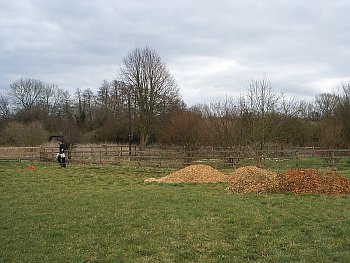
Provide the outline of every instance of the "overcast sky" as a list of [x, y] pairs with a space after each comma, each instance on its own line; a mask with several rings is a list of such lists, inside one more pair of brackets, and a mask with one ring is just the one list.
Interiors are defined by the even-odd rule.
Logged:
[[89, 88], [95, 92], [104, 79], [110, 81], [118, 76], [118, 69], [126, 55], [136, 47], [149, 47], [155, 50], [163, 60], [176, 80], [185, 103], [189, 105], [208, 102], [228, 96], [237, 97], [244, 92], [252, 79], [258, 80], [265, 76], [271, 80], [274, 90], [299, 99], [312, 99], [317, 93], [334, 91], [339, 84], [350, 82], [350, 0], [212, 0], [138, 0], [98, 0], [0, 0], [0, 91], [5, 91], [11, 83], [20, 78], [33, 78], [57, 85], [73, 94], [78, 87], [83, 90]]

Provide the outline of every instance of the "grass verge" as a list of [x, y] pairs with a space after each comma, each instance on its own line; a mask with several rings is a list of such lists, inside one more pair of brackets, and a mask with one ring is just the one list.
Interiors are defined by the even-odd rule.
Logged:
[[[285, 194], [255, 195], [240, 195], [227, 192], [225, 184], [208, 184], [204, 185], [190, 184], [155, 184], [142, 182], [147, 178], [165, 176], [173, 170], [158, 168], [137, 168], [114, 166], [72, 166], [62, 169], [54, 165], [1, 162], [0, 177], [0, 258], [2, 262], [202, 262], [350, 262], [350, 196], [289, 195]], [[28, 165], [34, 165], [35, 169], [28, 169]]]

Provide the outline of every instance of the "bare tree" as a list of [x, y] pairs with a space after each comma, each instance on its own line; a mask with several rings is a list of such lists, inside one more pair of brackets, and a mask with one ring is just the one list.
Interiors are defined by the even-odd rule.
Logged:
[[275, 91], [273, 91], [271, 82], [265, 77], [260, 80], [253, 80], [249, 83], [248, 90], [245, 96], [241, 97], [241, 107], [243, 111], [243, 116], [247, 123], [248, 129], [251, 133], [246, 135], [251, 138], [251, 141], [255, 146], [257, 150], [261, 150], [265, 149], [267, 143], [270, 142], [275, 134], [276, 129], [274, 128], [277, 124], [275, 123], [276, 119], [275, 116], [277, 112], [278, 104], [280, 97]]
[[10, 110], [9, 97], [4, 95], [5, 94], [0, 93], [0, 119], [8, 119], [10, 116]]
[[108, 109], [109, 108], [108, 106], [110, 99], [110, 97], [111, 83], [110, 83], [106, 80], [104, 80], [99, 88], [97, 92], [97, 102], [104, 115], [107, 115]]
[[79, 89], [77, 89], [75, 94], [76, 98], [75, 112], [75, 116], [78, 126], [83, 127], [85, 123], [87, 115], [86, 105], [85, 101], [83, 97], [83, 92]]
[[208, 140], [208, 144], [223, 147], [232, 147], [237, 146], [239, 147], [241, 143], [240, 136], [239, 114], [237, 111], [238, 109], [234, 102], [232, 98], [226, 98], [226, 99], [214, 102], [210, 104], [204, 108], [204, 122], [207, 132], [206, 134], [209, 136]]
[[42, 91], [41, 100], [40, 99], [42, 106], [43, 110], [48, 114], [46, 115], [57, 115], [63, 101], [62, 99], [63, 97], [64, 91], [54, 84], [45, 84]]
[[9, 86], [10, 90], [10, 94], [13, 98], [15, 102], [20, 108], [25, 110], [31, 108], [37, 104], [38, 103], [39, 103], [42, 98], [43, 92], [46, 84], [39, 80], [35, 79], [25, 78], [23, 78], [16, 81]]
[[337, 121], [341, 124], [341, 128], [344, 140], [344, 146], [349, 146], [350, 144], [350, 82], [346, 84], [341, 84], [341, 93], [339, 102], [336, 109], [336, 113], [335, 116]]
[[123, 65], [120, 70], [121, 75], [121, 79], [126, 86], [130, 91], [129, 95], [130, 95], [129, 101], [133, 109], [134, 115], [136, 119], [134, 123], [139, 135], [139, 142], [142, 147], [146, 145], [152, 132], [159, 127], [159, 122], [166, 113], [167, 115], [174, 105], [179, 102], [179, 92], [174, 79], [167, 69], [165, 64], [157, 53], [153, 50], [147, 47], [142, 49], [137, 48], [130, 52], [123, 60]]
[[326, 118], [328, 119], [334, 117], [334, 112], [338, 103], [339, 103], [339, 96], [329, 93], [320, 93], [322, 94], [317, 94], [315, 98], [315, 107], [318, 112], [319, 112], [320, 118]]
[[124, 116], [129, 115], [129, 107], [131, 96], [130, 97], [131, 91], [123, 81], [114, 80], [111, 85], [111, 87], [109, 95], [110, 98], [109, 103], [109, 107], [115, 116], [126, 115]]
[[91, 89], [85, 89], [83, 93], [83, 99], [86, 106], [86, 110], [87, 118], [89, 121], [90, 122], [92, 122], [93, 116], [93, 111], [95, 104], [95, 97]]

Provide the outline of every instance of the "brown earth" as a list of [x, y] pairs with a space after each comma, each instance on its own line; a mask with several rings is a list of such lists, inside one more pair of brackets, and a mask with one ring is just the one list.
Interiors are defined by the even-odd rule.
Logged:
[[280, 180], [278, 174], [264, 169], [253, 166], [244, 166], [246, 167], [241, 167], [233, 171], [231, 175], [228, 190], [235, 193], [265, 193], [278, 192], [280, 188]]
[[212, 167], [208, 165], [202, 164], [197, 164], [195, 165], [191, 165], [174, 172], [164, 177], [160, 178], [150, 178], [145, 180], [145, 182], [173, 183], [210, 183], [227, 182], [229, 177], [229, 176], [222, 173]]
[[281, 187], [284, 192], [289, 192], [297, 194], [305, 193], [320, 194], [332, 195], [345, 194], [350, 194], [350, 180], [335, 173], [324, 173], [311, 169], [294, 169], [282, 174], [281, 178], [282, 182]]

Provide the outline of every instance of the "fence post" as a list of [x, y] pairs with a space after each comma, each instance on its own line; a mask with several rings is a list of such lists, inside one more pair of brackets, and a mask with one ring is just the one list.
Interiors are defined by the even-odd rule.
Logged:
[[337, 163], [335, 155], [335, 151], [336, 150], [332, 149], [331, 164], [331, 168], [332, 170], [336, 170], [337, 169], [336, 166], [336, 161]]
[[40, 145], [39, 152], [39, 161], [42, 161], [42, 145]]
[[297, 167], [299, 167], [300, 163], [299, 165], [299, 153], [297, 149], [295, 152], [296, 166]]

